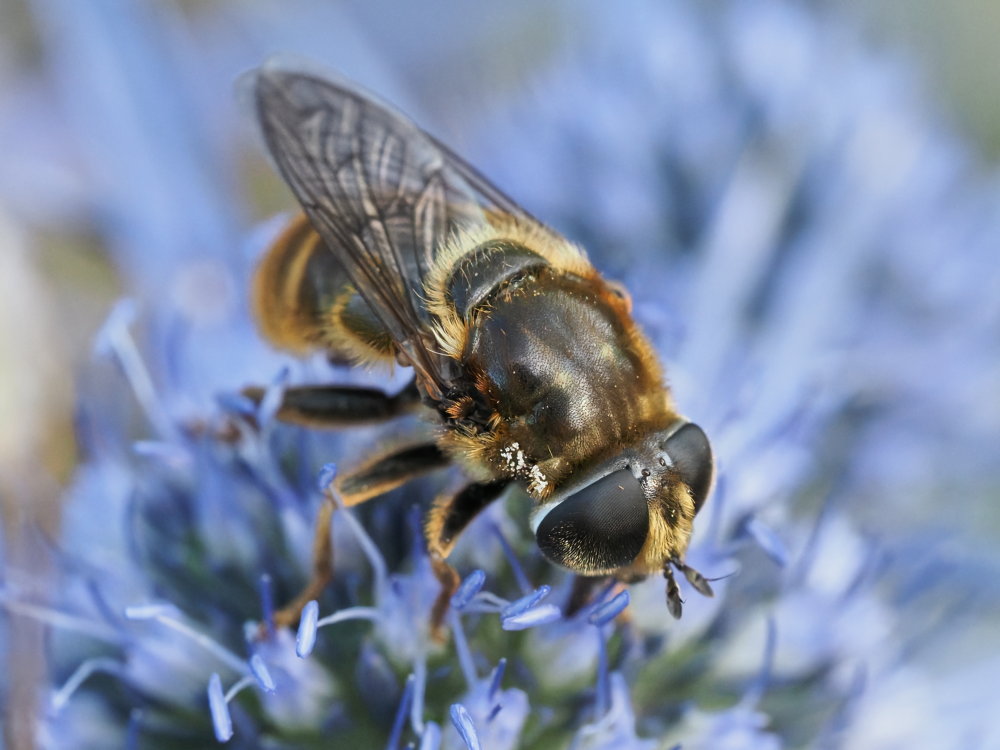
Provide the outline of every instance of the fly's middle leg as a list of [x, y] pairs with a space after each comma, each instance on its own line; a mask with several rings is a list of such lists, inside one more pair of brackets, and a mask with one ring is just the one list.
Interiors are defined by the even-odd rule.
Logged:
[[450, 600], [461, 582], [458, 574], [446, 559], [453, 549], [458, 537], [476, 515], [499, 497], [511, 482], [505, 479], [491, 482], [470, 484], [454, 495], [439, 497], [429, 511], [425, 526], [425, 533], [433, 571], [442, 587], [432, 608], [431, 621], [432, 633], [437, 640], [444, 640], [443, 621], [450, 605]]

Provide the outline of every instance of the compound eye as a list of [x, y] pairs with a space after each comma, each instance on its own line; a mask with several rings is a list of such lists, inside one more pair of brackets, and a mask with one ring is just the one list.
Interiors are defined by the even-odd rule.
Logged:
[[545, 516], [537, 529], [536, 537], [540, 550], [553, 562], [578, 572], [598, 572], [612, 570], [631, 564], [645, 543], [649, 527], [647, 503], [641, 485], [629, 470], [625, 469], [613, 473], [584, 488], [560, 503]]
[[714, 472], [714, 462], [711, 447], [707, 437], [701, 428], [693, 423], [687, 423], [673, 434], [666, 442], [663, 447], [671, 459], [674, 467], [681, 479], [691, 490], [696, 512], [702, 507], [711, 489]]

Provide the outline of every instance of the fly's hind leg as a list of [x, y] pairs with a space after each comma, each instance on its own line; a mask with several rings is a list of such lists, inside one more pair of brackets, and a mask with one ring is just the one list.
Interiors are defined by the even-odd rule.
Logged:
[[[295, 386], [286, 388], [282, 395], [282, 402], [276, 413], [277, 419], [289, 423], [320, 428], [347, 427], [382, 422], [406, 413], [420, 404], [420, 395], [413, 381], [401, 391], [393, 396], [378, 389], [352, 386]], [[258, 405], [263, 399], [267, 390], [260, 387], [246, 387], [241, 393]]]
[[320, 507], [315, 520], [312, 550], [312, 569], [310, 578], [306, 585], [292, 601], [273, 613], [271, 622], [261, 625], [265, 632], [272, 627], [291, 627], [299, 621], [302, 611], [310, 600], [316, 599], [321, 595], [332, 578], [334, 557], [331, 535], [331, 524], [336, 505], [329, 492], [325, 492], [323, 501]]
[[[345, 507], [351, 507], [383, 494], [427, 472], [444, 467], [449, 463], [449, 458], [433, 443], [406, 446], [386, 452], [338, 479], [335, 487]], [[326, 491], [317, 516], [313, 542], [313, 561], [311, 577], [301, 592], [291, 603], [274, 613], [272, 622], [278, 627], [295, 625], [300, 618], [302, 610], [309, 601], [318, 598], [332, 578], [334, 558], [330, 525], [336, 505], [330, 490]]]
[[508, 479], [490, 482], [469, 484], [455, 495], [439, 497], [429, 511], [425, 526], [425, 533], [433, 572], [442, 586], [433, 606], [431, 616], [431, 627], [433, 635], [438, 641], [443, 639], [443, 622], [448, 610], [451, 598], [461, 582], [457, 572], [446, 560], [454, 547], [459, 535], [480, 512], [500, 496], [510, 483]]

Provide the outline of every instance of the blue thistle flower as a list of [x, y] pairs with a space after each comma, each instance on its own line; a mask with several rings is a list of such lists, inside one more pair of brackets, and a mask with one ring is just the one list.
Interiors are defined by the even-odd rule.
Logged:
[[[258, 341], [241, 299], [249, 267], [281, 221], [241, 233], [234, 218], [247, 211], [215, 165], [237, 156], [221, 136], [238, 126], [218, 91], [264, 51], [213, 35], [209, 14], [181, 18], [160, 7], [39, 0], [33, 4], [71, 133], [94, 190], [59, 194], [71, 205], [47, 218], [89, 215], [127, 278], [131, 299], [111, 312], [82, 383], [77, 427], [84, 457], [68, 494], [62, 534], [52, 553], [61, 578], [49, 601], [25, 593], [29, 570], [4, 570], [0, 604], [51, 626], [50, 675], [37, 736], [42, 747], [315, 746], [636, 748], [991, 746], [1000, 742], [983, 702], [995, 672], [998, 560], [984, 518], [998, 484], [1000, 413], [991, 407], [999, 361], [995, 186], [967, 149], [929, 114], [909, 73], [898, 63], [865, 50], [848, 24], [823, 11], [778, 0], [574, 5], [579, 45], [557, 52], [538, 74], [535, 99], [498, 99], [489, 116], [467, 122], [481, 144], [476, 162], [525, 205], [587, 248], [598, 266], [627, 283], [638, 317], [664, 356], [677, 399], [712, 437], [720, 462], [719, 485], [703, 512], [688, 560], [714, 581], [715, 599], [691, 598], [679, 623], [666, 617], [662, 580], [606, 589], [575, 616], [564, 615], [571, 581], [539, 558], [515, 497], [476, 520], [454, 552], [464, 581], [452, 600], [449, 644], [434, 643], [426, 626], [437, 588], [410, 511], [441, 488], [428, 480], [367, 507], [334, 513], [335, 581], [306, 611], [297, 634], [266, 625], [309, 574], [312, 522], [335, 469], [391, 434], [374, 428], [345, 435], [310, 432], [274, 421], [274, 407], [288, 383], [364, 378], [314, 361], [290, 364]], [[323, 3], [302, 2], [278, 21], [241, 8], [250, 35], [319, 47], [318, 30], [357, 39], [351, 20], [323, 24]], [[384, 69], [413, 62], [399, 49], [367, 71], [397, 92]], [[259, 407], [236, 395], [245, 380], [271, 384]], [[214, 41], [215, 58], [184, 44], [180, 28]]]

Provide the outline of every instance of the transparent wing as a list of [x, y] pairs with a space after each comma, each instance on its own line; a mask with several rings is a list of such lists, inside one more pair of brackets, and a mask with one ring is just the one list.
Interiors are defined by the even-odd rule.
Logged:
[[349, 279], [382, 322], [431, 394], [447, 391], [448, 361], [432, 350], [428, 330], [429, 316], [421, 301], [423, 281], [443, 240], [458, 227], [484, 223], [487, 212], [501, 212], [536, 221], [465, 162], [402, 115], [348, 85], [312, 74], [265, 67], [257, 73], [255, 87], [257, 115], [268, 150], [317, 231], [343, 267]]

